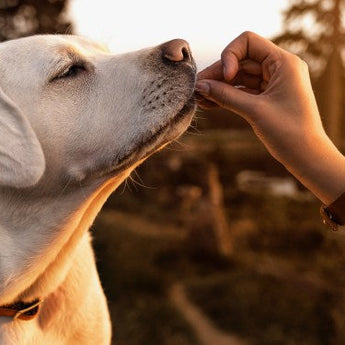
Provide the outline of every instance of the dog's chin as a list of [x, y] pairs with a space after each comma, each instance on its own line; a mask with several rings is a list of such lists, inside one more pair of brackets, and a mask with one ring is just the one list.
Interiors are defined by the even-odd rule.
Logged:
[[190, 124], [196, 108], [196, 104], [194, 94], [185, 104], [182, 109], [175, 114], [168, 122], [159, 129], [153, 135], [137, 144], [134, 150], [133, 150], [122, 158], [111, 168], [104, 171], [102, 175], [115, 176], [132, 167], [134, 168], [143, 161], [155, 152], [169, 143], [173, 141], [183, 134]]

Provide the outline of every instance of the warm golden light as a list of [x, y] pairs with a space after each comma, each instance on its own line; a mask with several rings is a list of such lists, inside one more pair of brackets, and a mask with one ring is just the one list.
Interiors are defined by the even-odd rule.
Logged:
[[154, 0], [136, 1], [125, 1], [119, 2], [100, 0], [95, 2], [83, 0], [73, 0], [70, 5], [77, 32], [108, 44], [111, 49], [117, 52], [122, 52], [139, 49], [175, 38], [183, 38], [189, 41], [199, 66], [202, 67], [218, 58], [221, 51], [230, 41], [242, 32], [247, 30], [254, 31], [269, 38], [281, 31], [281, 11], [288, 5], [286, 0], [270, 0], [260, 1], [254, 0], [232, 1], [216, 0], [208, 2], [177, 0], [170, 3]]

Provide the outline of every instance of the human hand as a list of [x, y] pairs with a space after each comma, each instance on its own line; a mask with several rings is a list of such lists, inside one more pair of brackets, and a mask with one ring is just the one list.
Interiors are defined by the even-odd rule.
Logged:
[[[221, 60], [199, 73], [198, 78], [197, 89], [201, 95], [209, 101], [213, 102], [222, 107], [237, 113], [246, 119], [274, 157], [282, 161], [286, 149], [290, 154], [292, 138], [304, 141], [310, 134], [319, 135], [324, 133], [310, 82], [307, 65], [298, 57], [283, 50], [267, 40], [253, 33], [244, 33], [228, 45], [223, 52]], [[200, 102], [201, 106], [208, 107], [210, 103]]]
[[[197, 92], [205, 99], [200, 101], [200, 106], [208, 108], [212, 103], [234, 112], [246, 119], [271, 154], [320, 198], [324, 202], [332, 201], [339, 194], [345, 190], [345, 161], [326, 135], [322, 125], [312, 88], [306, 63], [296, 56], [278, 47], [271, 42], [251, 32], [246, 32], [230, 43], [224, 50], [220, 60], [199, 73], [197, 85]], [[340, 178], [341, 182], [330, 186], [328, 179]]]

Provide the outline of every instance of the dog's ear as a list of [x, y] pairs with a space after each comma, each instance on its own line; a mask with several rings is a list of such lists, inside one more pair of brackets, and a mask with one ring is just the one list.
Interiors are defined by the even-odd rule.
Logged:
[[37, 183], [44, 173], [45, 167], [45, 158], [40, 144], [35, 133], [26, 117], [21, 112], [0, 87], [0, 185], [20, 188], [32, 186]]

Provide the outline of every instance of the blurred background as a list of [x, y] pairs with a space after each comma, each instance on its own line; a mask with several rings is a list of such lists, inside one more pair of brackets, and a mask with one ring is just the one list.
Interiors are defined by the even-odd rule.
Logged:
[[[114, 329], [113, 343], [120, 345], [292, 345], [345, 345], [345, 236], [328, 231], [321, 223], [318, 211], [319, 202], [295, 180], [266, 151], [244, 121], [234, 114], [217, 110], [209, 112], [198, 111], [189, 131], [174, 144], [149, 159], [110, 198], [92, 228], [99, 270], [110, 307]], [[308, 62], [323, 122], [331, 138], [340, 149], [344, 150], [345, 111], [344, 96], [345, 0], [268, 0], [214, 1], [210, 2], [176, 0], [172, 3], [150, 0], [104, 1], [68, 0], [0, 0], [0, 41], [38, 33], [73, 33], [85, 35], [106, 44], [116, 53], [158, 44], [179, 36], [189, 41], [200, 69], [217, 60], [223, 48], [242, 31], [251, 30], [271, 39], [285, 48], [299, 55]]]

